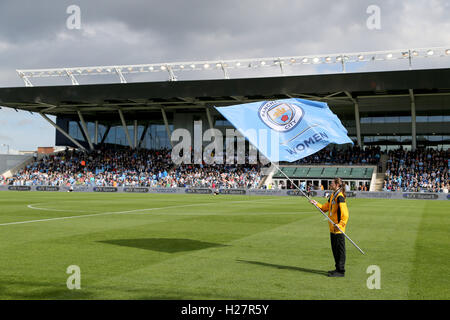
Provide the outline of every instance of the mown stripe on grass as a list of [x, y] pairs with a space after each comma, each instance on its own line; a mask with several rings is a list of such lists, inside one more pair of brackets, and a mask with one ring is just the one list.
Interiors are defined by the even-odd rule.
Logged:
[[414, 267], [412, 272], [409, 286], [408, 299], [443, 299], [447, 300], [450, 299], [450, 278], [448, 269], [450, 258], [449, 244], [450, 224], [450, 202], [445, 202], [427, 201], [425, 206], [415, 244], [415, 254]]
[[[89, 283], [89, 289], [103, 293], [103, 297], [108, 299], [130, 290], [131, 282], [135, 293], [141, 292], [139, 299], [163, 299], [167, 298], [188, 299], [196, 298], [205, 299], [235, 299], [240, 297], [238, 292], [230, 293], [226, 291], [235, 277], [235, 267], [247, 269], [237, 258], [246, 258], [250, 254], [253, 258], [255, 253], [271, 256], [279, 254], [279, 236], [288, 242], [297, 231], [295, 225], [301, 221], [314, 218], [314, 212], [310, 215], [299, 215], [293, 220], [289, 219], [272, 225], [262, 224], [257, 220], [253, 221], [256, 228], [247, 228], [241, 230], [239, 221], [233, 229], [227, 229], [233, 231], [234, 235], [214, 232], [220, 227], [212, 221], [203, 225], [209, 224], [209, 234], [201, 232], [195, 221], [191, 221], [197, 226], [195, 230], [196, 236], [205, 241], [214, 241], [223, 245], [202, 250], [186, 252], [181, 254], [175, 254], [158, 262], [143, 266], [130, 271], [119, 273], [115, 272], [111, 276], [103, 272], [102, 277]], [[187, 235], [186, 231], [182, 232], [175, 227], [173, 231], [179, 236]], [[177, 294], [166, 296], [165, 291], [175, 290]], [[295, 245], [291, 245], [285, 249], [295, 251]], [[237, 228], [239, 232], [246, 232], [239, 235], [235, 233]], [[136, 299], [135, 294], [126, 298]], [[223, 288], [216, 287], [219, 281]], [[249, 293], [240, 298], [249, 298]], [[287, 227], [289, 231], [282, 231]], [[230, 238], [226, 242], [224, 237]], [[234, 227], [230, 222], [229, 227]], [[189, 223], [185, 220], [183, 224]], [[261, 244], [263, 238], [265, 243]], [[114, 288], [110, 285], [114, 283]], [[270, 236], [277, 235], [275, 238]]]

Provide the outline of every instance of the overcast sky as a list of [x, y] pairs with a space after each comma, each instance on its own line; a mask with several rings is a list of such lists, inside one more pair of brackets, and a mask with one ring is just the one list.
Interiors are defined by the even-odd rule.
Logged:
[[[284, 0], [261, 1], [235, 0], [220, 1], [206, 0], [153, 1], [147, 0], [79, 0], [0, 0], [0, 87], [24, 86], [23, 81], [16, 75], [15, 69], [21, 69], [78, 66], [134, 64], [163, 62], [264, 57], [383, 50], [410, 48], [450, 46], [450, 0], [324, 1]], [[1, 108], [0, 113], [0, 153], [7, 151], [1, 144], [7, 144], [14, 150], [34, 150], [38, 146], [54, 146], [54, 129], [37, 115]], [[77, 5], [81, 11], [80, 29], [68, 29], [66, 22], [71, 15], [65, 12], [70, 5]], [[366, 11], [370, 5], [376, 5], [380, 10], [380, 29], [369, 29], [366, 22], [372, 15]]]

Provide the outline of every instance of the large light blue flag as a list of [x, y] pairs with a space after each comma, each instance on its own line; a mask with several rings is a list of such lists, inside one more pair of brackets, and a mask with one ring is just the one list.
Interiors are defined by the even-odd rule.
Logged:
[[241, 134], [267, 158], [272, 162], [285, 161], [291, 162], [308, 156], [322, 149], [331, 143], [339, 144], [354, 143], [347, 135], [347, 131], [338, 118], [329, 108], [326, 103], [294, 98], [289, 99], [270, 101], [264, 101], [216, 108]]

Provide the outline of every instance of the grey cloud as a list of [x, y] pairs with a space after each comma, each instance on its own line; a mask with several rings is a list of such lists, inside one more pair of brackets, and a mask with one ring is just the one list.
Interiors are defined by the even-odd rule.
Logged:
[[[24, 86], [14, 69], [73, 66], [148, 63], [159, 62], [280, 56], [327, 53], [365, 51], [450, 45], [450, 0], [414, 0], [402, 1], [394, 0], [376, 1], [370, 0], [352, 1], [282, 0], [274, 1], [238, 0], [221, 1], [191, 0], [148, 1], [144, 0], [77, 0], [1, 0], [0, 5], [0, 86]], [[66, 25], [66, 8], [73, 3], [81, 7], [81, 30], [67, 30]], [[366, 10], [373, 3], [381, 8], [381, 30], [368, 30], [366, 26], [367, 15]], [[49, 127], [48, 140], [54, 134]], [[11, 113], [8, 121], [16, 115]], [[21, 120], [13, 120], [9, 123], [16, 123]]]
[[42, 67], [157, 62], [177, 60], [195, 60], [260, 56], [274, 56], [390, 49], [406, 46], [425, 46], [450, 40], [443, 26], [447, 26], [448, 5], [446, 1], [433, 1], [425, 3], [420, 1], [382, 1], [379, 5], [381, 9], [382, 30], [369, 31], [365, 25], [367, 17], [366, 7], [374, 2], [368, 0], [343, 2], [327, 1], [216, 1], [145, 1], [141, 0], [121, 1], [105, 0], [76, 2], [81, 7], [82, 30], [69, 30], [65, 27], [66, 9], [73, 1], [9, 1], [0, 4], [0, 69], [7, 64], [10, 72], [15, 68], [38, 68]]

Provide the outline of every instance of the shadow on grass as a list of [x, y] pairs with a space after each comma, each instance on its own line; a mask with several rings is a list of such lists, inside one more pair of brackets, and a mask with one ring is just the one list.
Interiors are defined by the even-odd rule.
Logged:
[[98, 242], [103, 243], [136, 248], [148, 250], [155, 251], [170, 253], [175, 253], [179, 252], [199, 250], [204, 249], [215, 247], [223, 247], [227, 245], [217, 243], [213, 243], [195, 240], [186, 239], [168, 238], [142, 238], [140, 239], [120, 239], [100, 241]]
[[236, 261], [252, 264], [269, 267], [280, 269], [283, 269], [297, 271], [322, 275], [324, 276], [328, 276], [328, 272], [327, 271], [311, 269], [304, 268], [300, 267], [290, 266], [280, 265], [267, 263], [263, 262], [253, 261], [239, 260], [239, 259]]

